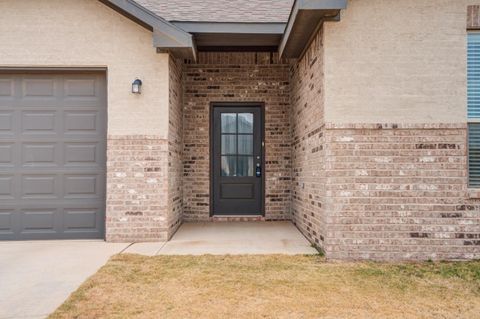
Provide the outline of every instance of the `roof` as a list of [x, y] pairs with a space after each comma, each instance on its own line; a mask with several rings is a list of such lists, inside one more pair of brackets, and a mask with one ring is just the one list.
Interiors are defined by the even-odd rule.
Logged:
[[206, 51], [219, 50], [233, 51], [246, 50], [264, 50], [279, 51], [281, 57], [299, 58], [319, 25], [325, 21], [340, 21], [340, 11], [347, 7], [347, 0], [215, 0], [186, 0], [98, 0], [101, 2], [143, 26], [153, 32], [153, 45], [157, 48], [157, 52], [170, 52], [179, 57], [196, 59], [197, 47]]
[[174, 0], [134, 0], [139, 4], [168, 21], [211, 22], [234, 22], [257, 23], [269, 23], [276, 22], [287, 23], [294, 1], [295, 0]]

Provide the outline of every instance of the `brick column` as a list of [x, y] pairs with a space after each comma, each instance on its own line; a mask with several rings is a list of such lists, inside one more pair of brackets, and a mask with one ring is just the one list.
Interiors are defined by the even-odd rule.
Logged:
[[168, 234], [168, 140], [153, 136], [135, 135], [131, 136], [109, 136], [107, 146], [107, 183], [106, 240], [115, 242], [142, 241], [154, 241], [167, 240]]

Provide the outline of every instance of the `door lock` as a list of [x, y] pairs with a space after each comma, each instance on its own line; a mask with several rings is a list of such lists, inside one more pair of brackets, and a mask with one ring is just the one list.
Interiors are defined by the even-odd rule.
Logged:
[[257, 163], [256, 168], [256, 177], [261, 177], [262, 175], [261, 168], [261, 164]]

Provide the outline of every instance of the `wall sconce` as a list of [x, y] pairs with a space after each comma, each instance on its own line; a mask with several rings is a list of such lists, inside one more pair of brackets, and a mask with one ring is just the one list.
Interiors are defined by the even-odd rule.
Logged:
[[142, 81], [141, 80], [137, 78], [132, 84], [132, 93], [135, 94], [141, 94]]

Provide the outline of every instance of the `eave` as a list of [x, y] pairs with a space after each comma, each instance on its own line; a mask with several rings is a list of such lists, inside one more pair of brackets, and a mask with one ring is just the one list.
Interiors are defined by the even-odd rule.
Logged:
[[325, 21], [338, 21], [340, 18], [340, 10], [347, 8], [347, 0], [296, 0], [289, 18], [289, 20], [279, 47], [279, 53], [282, 58], [299, 58], [302, 54], [305, 48], [314, 34], [318, 29], [319, 25]]
[[154, 48], [155, 46], [159, 52], [170, 52], [175, 56], [181, 58], [186, 58], [196, 60], [196, 47], [192, 35], [155, 14], [144, 7], [131, 0], [99, 0], [99, 1], [153, 32], [152, 40]]

